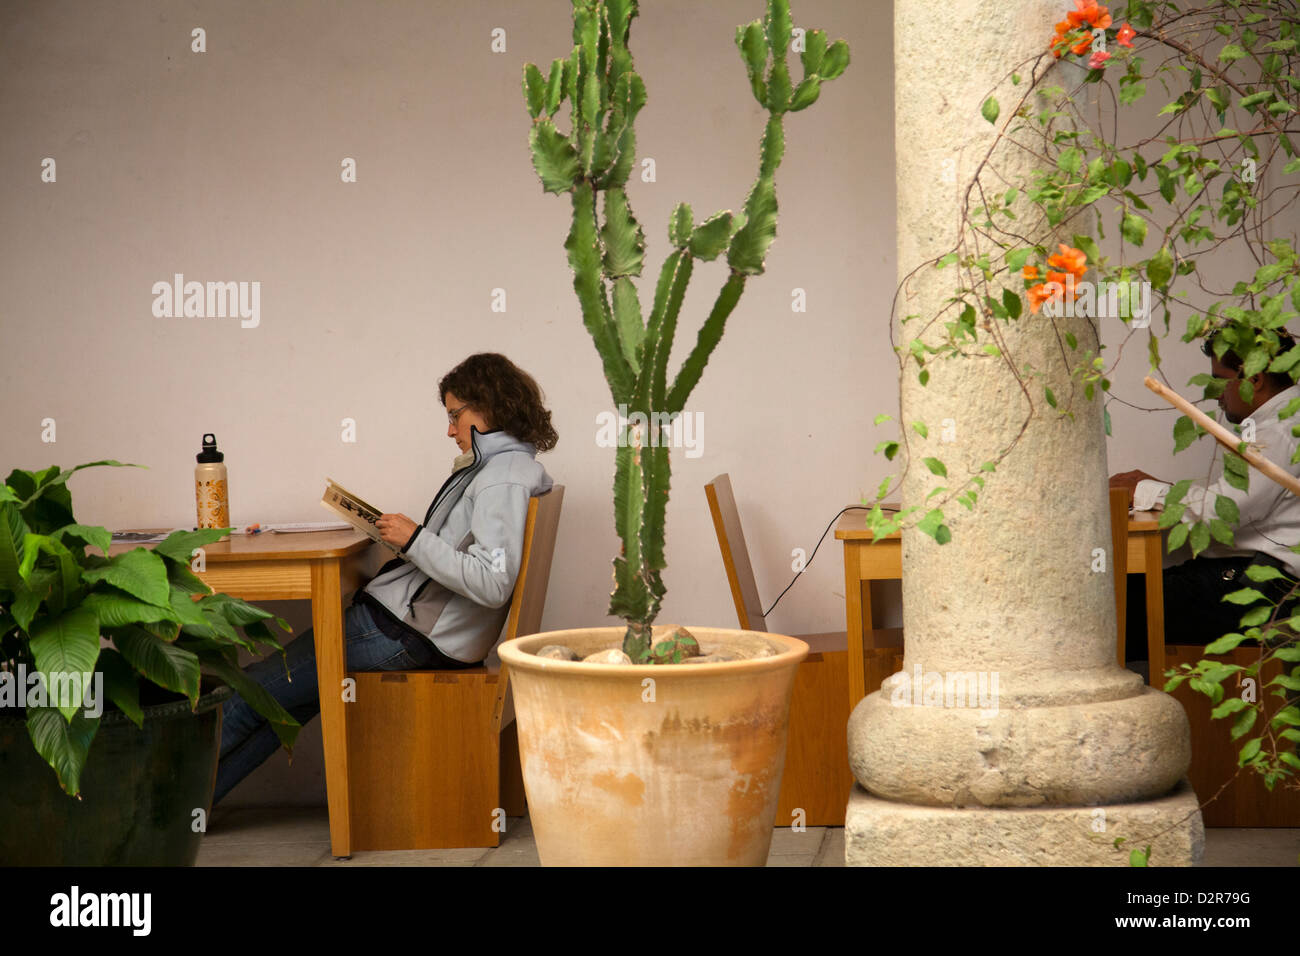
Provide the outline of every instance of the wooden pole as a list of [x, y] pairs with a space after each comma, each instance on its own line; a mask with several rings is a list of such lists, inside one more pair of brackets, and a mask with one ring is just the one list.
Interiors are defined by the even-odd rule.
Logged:
[[1148, 376], [1143, 380], [1147, 388], [1163, 398], [1190, 418], [1197, 425], [1204, 429], [1224, 447], [1238, 454], [1264, 475], [1300, 497], [1300, 480], [1249, 448], [1238, 453], [1238, 446], [1242, 440], [1224, 428], [1177, 393]]

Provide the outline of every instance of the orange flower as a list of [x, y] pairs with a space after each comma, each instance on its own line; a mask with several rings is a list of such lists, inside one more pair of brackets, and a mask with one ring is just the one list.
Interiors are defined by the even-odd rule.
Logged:
[[1051, 51], [1055, 57], [1059, 58], [1063, 53], [1068, 44], [1066, 36], [1072, 29], [1068, 21], [1062, 21], [1055, 24], [1055, 34], [1053, 38], [1050, 42]]
[[1092, 41], [1091, 30], [1099, 28], [1104, 29], [1112, 24], [1112, 19], [1106, 7], [1098, 5], [1095, 0], [1075, 0], [1076, 11], [1067, 12], [1067, 19], [1055, 24], [1055, 34], [1049, 45], [1054, 56], [1059, 58], [1070, 43], [1066, 35], [1078, 30], [1087, 31], [1070, 47], [1070, 51], [1076, 54], [1083, 54], [1090, 49]]
[[1104, 64], [1111, 56], [1110, 52], [1102, 51], [1095, 51], [1092, 55], [1088, 63], [1089, 69], [1095, 69], [1104, 68]]
[[1105, 28], [1111, 26], [1112, 20], [1106, 7], [1097, 5], [1096, 0], [1075, 0], [1076, 11], [1067, 13], [1067, 19], [1073, 28], [1083, 27], [1086, 23], [1088, 29]]
[[1131, 48], [1133, 48], [1132, 39], [1137, 33], [1126, 21], [1118, 31], [1117, 41], [1119, 45]]
[[1029, 288], [1026, 293], [1032, 313], [1037, 314], [1040, 310], [1044, 302], [1054, 297], [1057, 293], [1047, 291], [1046, 285], [1040, 283]]
[[1039, 277], [1038, 267], [1030, 265], [1026, 265], [1023, 270], [1023, 278], [1027, 281], [1037, 280]]
[[1073, 274], [1076, 282], [1082, 279], [1087, 270], [1087, 258], [1085, 253], [1080, 250], [1059, 243], [1060, 253], [1049, 256], [1047, 262], [1048, 266]]

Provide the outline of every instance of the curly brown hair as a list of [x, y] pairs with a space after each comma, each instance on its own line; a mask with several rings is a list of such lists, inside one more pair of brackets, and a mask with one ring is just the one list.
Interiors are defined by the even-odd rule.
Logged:
[[444, 403], [448, 391], [480, 412], [491, 429], [501, 428], [521, 441], [533, 444], [539, 452], [549, 451], [557, 444], [558, 436], [551, 424], [551, 413], [543, 405], [544, 397], [535, 380], [503, 355], [496, 353], [476, 353], [464, 360], [443, 377], [439, 383], [440, 400]]

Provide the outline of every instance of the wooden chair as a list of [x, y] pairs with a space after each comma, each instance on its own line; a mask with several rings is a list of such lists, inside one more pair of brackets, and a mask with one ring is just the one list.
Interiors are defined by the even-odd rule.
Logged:
[[[522, 816], [525, 805], [516, 729], [506, 675], [494, 653], [484, 666], [457, 670], [354, 672], [356, 699], [348, 709], [348, 751], [353, 848], [360, 850], [498, 847], [506, 816]], [[558, 484], [547, 494], [530, 499], [520, 567], [505, 628], [505, 640], [540, 631], [564, 489]]]
[[[786, 760], [775, 825], [787, 826], [800, 820], [808, 826], [843, 826], [848, 795], [854, 782], [847, 760], [848, 682], [847, 632], [790, 635], [808, 643], [811, 651], [799, 669], [792, 695]], [[766, 624], [729, 476], [724, 472], [704, 487], [741, 629], [767, 631]], [[871, 631], [871, 646], [864, 649], [867, 662], [867, 693], [875, 692], [886, 677], [902, 668], [902, 629], [894, 628]]]

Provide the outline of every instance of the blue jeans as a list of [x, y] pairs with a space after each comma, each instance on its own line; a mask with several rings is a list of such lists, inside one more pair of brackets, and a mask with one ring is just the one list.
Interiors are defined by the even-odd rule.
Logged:
[[[249, 706], [240, 695], [236, 694], [223, 703], [221, 752], [213, 801], [214, 805], [281, 746], [269, 722]], [[248, 666], [244, 671], [267, 691], [304, 727], [320, 711], [313, 629], [309, 629], [286, 647], [286, 661], [277, 652]], [[410, 670], [429, 666], [430, 659], [417, 661], [400, 642], [388, 637], [375, 623], [368, 608], [362, 604], [347, 608], [344, 620], [347, 669], [354, 671]]]

